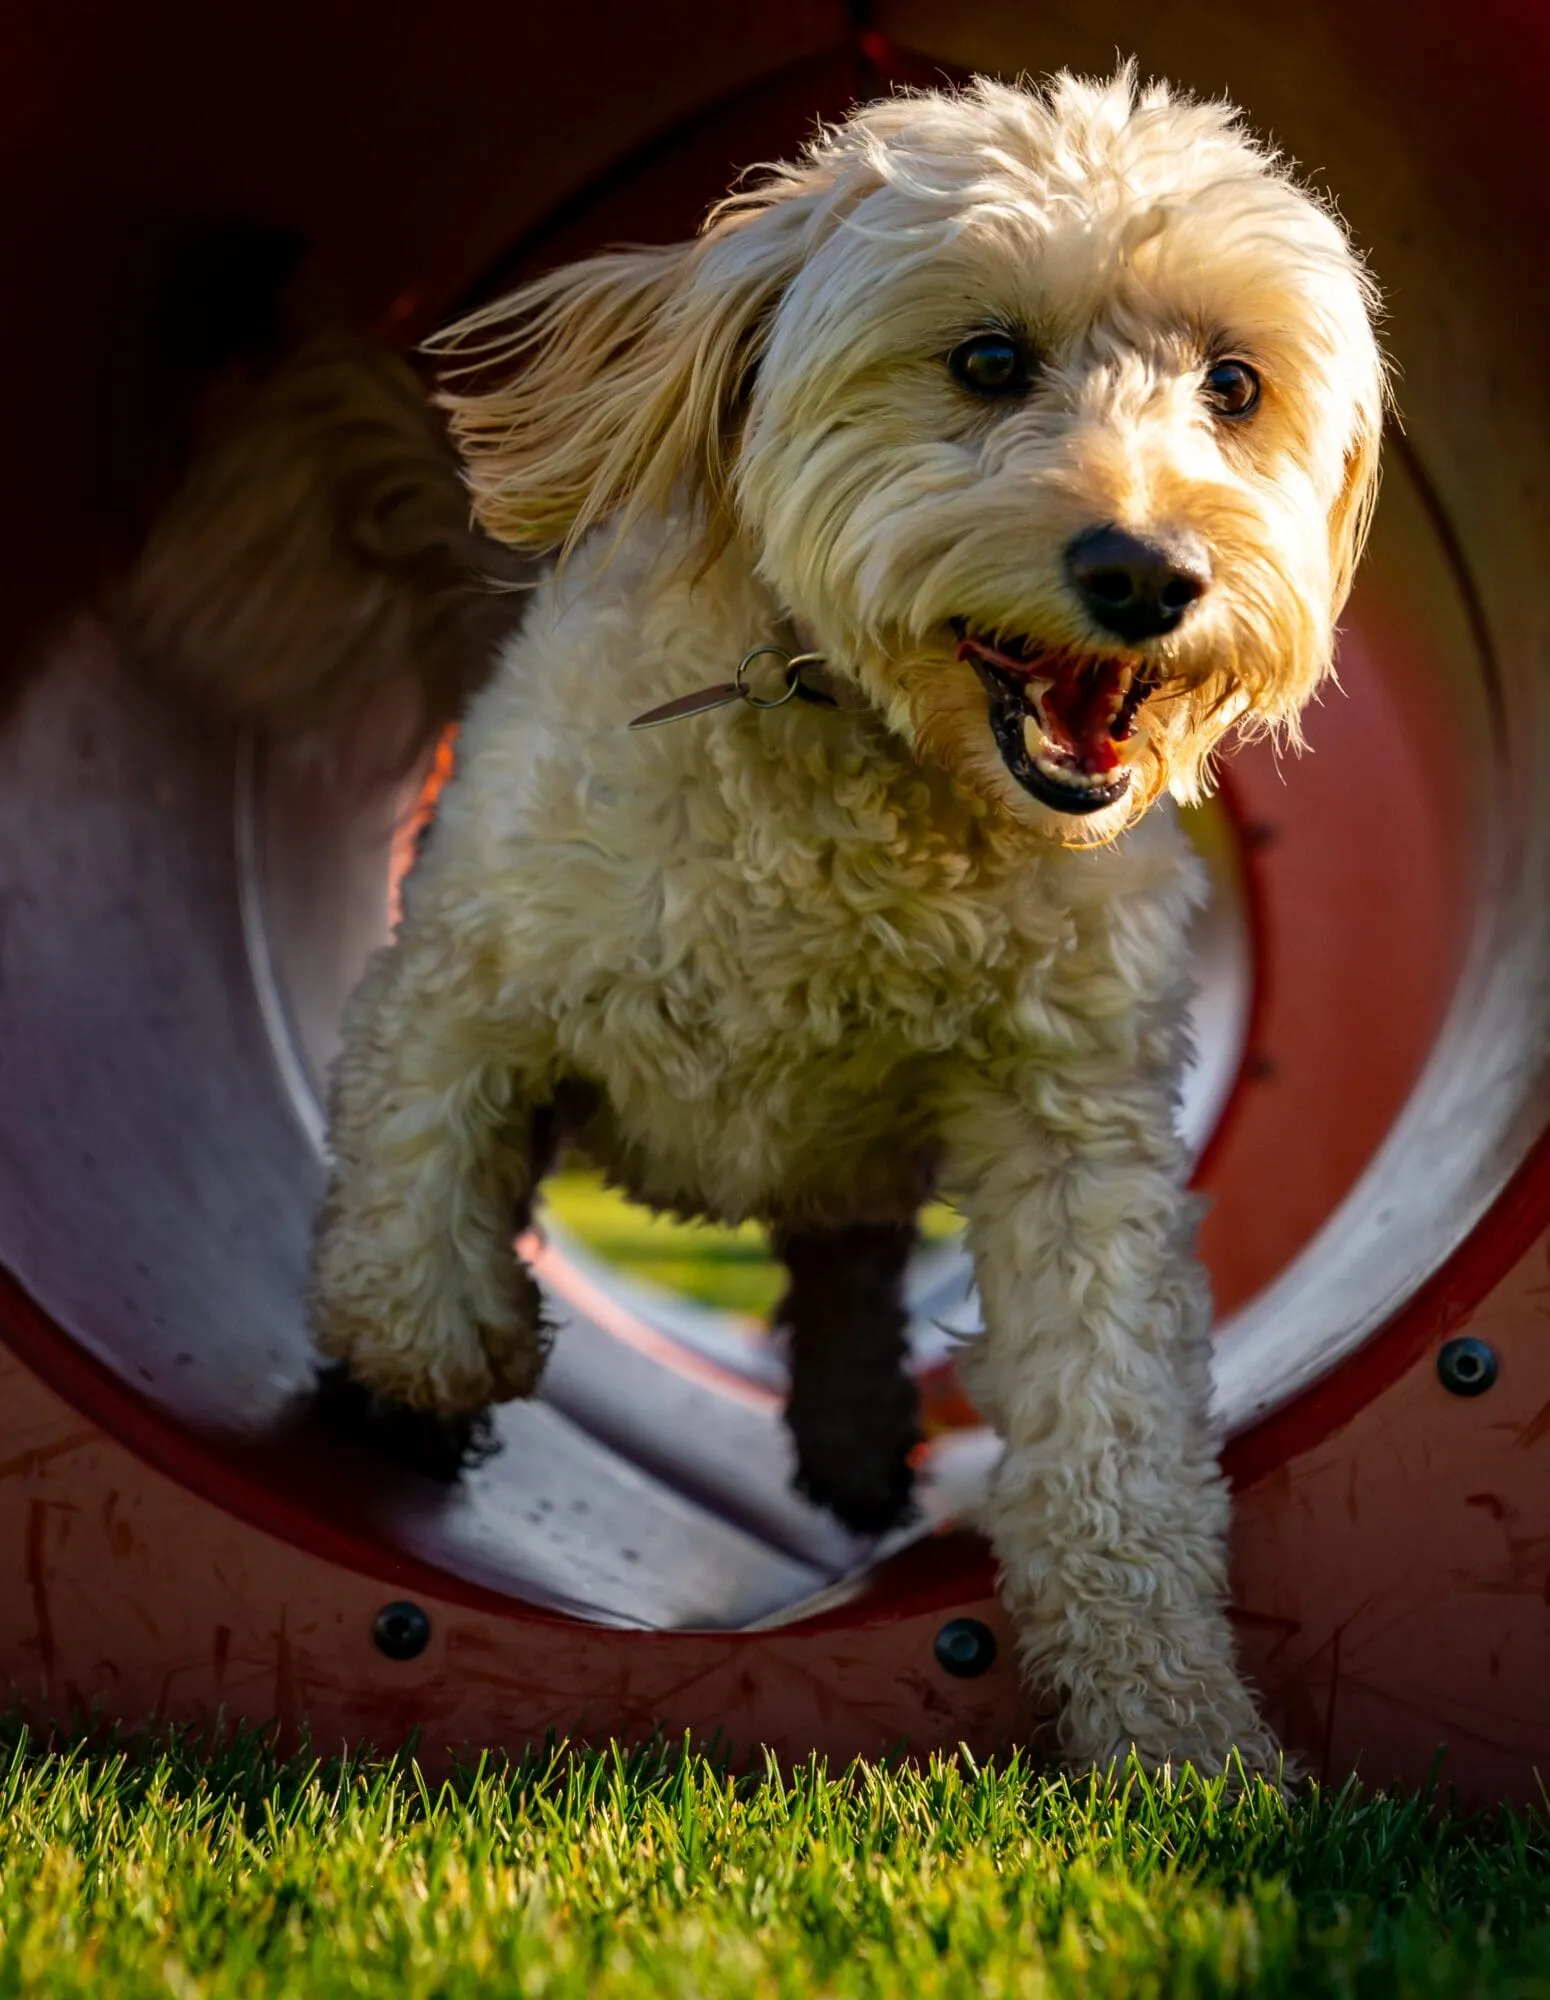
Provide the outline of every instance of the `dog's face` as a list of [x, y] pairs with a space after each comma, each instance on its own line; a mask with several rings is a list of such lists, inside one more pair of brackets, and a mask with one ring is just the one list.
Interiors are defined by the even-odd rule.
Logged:
[[[1166, 788], [1191, 797], [1227, 727], [1289, 725], [1325, 672], [1374, 490], [1383, 383], [1365, 282], [1339, 224], [1247, 139], [1225, 109], [1136, 93], [1127, 74], [1102, 86], [1057, 78], [1045, 95], [996, 85], [876, 103], [720, 211], [696, 246], [614, 260], [610, 332], [598, 332], [600, 275], [584, 312], [558, 277], [537, 304], [551, 323], [513, 346], [536, 355], [533, 391], [552, 404], [567, 337], [595, 354], [606, 337], [621, 400], [612, 419], [598, 410], [599, 370], [571, 410], [598, 438], [580, 500], [557, 507], [567, 526], [696, 475], [803, 631], [918, 750], [1015, 814], [1070, 841], [1110, 838]], [[453, 405], [466, 444], [487, 450], [486, 524], [531, 542], [534, 488], [507, 392], [497, 441], [488, 397]], [[633, 320], [623, 286], [643, 295]]]
[[1169, 785], [1189, 796], [1211, 748], [1231, 721], [1292, 719], [1326, 670], [1363, 518], [1380, 402], [1379, 368], [1361, 280], [1338, 225], [1272, 169], [1216, 108], [1133, 99], [1125, 81], [1103, 89], [1060, 83], [1048, 99], [986, 85], [962, 98], [895, 101], [838, 141], [835, 184], [855, 197], [781, 293], [753, 388], [735, 480], [738, 499], [768, 580], [905, 735], [972, 785], [1074, 837], [1109, 835]]

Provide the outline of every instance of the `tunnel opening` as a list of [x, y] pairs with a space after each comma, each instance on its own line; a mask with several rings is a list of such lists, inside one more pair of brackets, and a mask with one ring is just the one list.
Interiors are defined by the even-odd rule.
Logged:
[[[56, 1380], [73, 1347], [96, 1369], [78, 1393], [111, 1429], [130, 1402], [166, 1420], [168, 1464], [190, 1478], [191, 1454], [224, 1462], [224, 1498], [303, 1536], [316, 1524], [501, 1598], [621, 1627], [749, 1629], [803, 1616], [898, 1551], [859, 1543], [788, 1493], [778, 1358], [719, 1313], [640, 1292], [552, 1218], [542, 1268], [565, 1315], [544, 1399], [501, 1416], [506, 1450], [450, 1492], [320, 1451], [305, 1426], [311, 1371], [298, 1301], [307, 1225], [320, 1183], [320, 1088], [345, 992], [389, 924], [395, 851], [413, 797], [365, 783], [371, 735], [297, 755], [232, 737], [143, 686], [100, 625], [83, 618], [58, 643], [1, 744], [9, 976], [0, 994], [5, 1262], [60, 1333], [30, 1350]], [[1340, 680], [1309, 721], [1313, 756], [1284, 771], [1262, 746], [1231, 762], [1221, 806], [1198, 827], [1217, 890], [1201, 941], [1202, 993], [1188, 1119], [1211, 1209], [1203, 1239], [1221, 1307], [1217, 1380], [1226, 1428], [1240, 1432], [1340, 1368], [1468, 1234], [1536, 1138], [1546, 1003], [1542, 831], [1521, 779], [1542, 706], [1512, 637], [1499, 499], [1460, 458], [1430, 352], [1485, 352], [1494, 326], [1489, 291], [1458, 297], [1441, 222], [1430, 268], [1405, 239], [1422, 165], [1400, 186], [1365, 82], [1330, 54], [1324, 22], [1271, 32], [1231, 85], [1253, 117], [1326, 166], [1383, 273], [1390, 252], [1411, 289], [1394, 341], [1418, 361], [1410, 440], [1394, 449], [1372, 550], [1347, 621]], [[785, 62], [650, 136], [581, 162], [565, 189], [487, 193], [442, 257], [379, 288], [411, 333], [494, 281], [623, 236], [681, 234], [738, 165], [791, 147], [814, 112], [839, 110], [855, 85], [853, 49]], [[963, 23], [909, 7], [888, 11], [892, 77], [930, 79], [941, 56], [955, 69], [1110, 64], [1077, 23], [990, 6]], [[962, 1255], [947, 1241], [921, 1256], [912, 1293], [922, 1370], [943, 1370], [974, 1309]], [[959, 1519], [986, 1464], [984, 1439], [952, 1425], [917, 1534]], [[1208, 88], [1217, 80], [1212, 7], [1184, 8], [1156, 67]]]

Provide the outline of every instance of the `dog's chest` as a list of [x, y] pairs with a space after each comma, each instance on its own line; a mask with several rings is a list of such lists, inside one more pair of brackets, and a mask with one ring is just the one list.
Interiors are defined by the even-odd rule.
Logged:
[[1017, 869], [987, 846], [971, 810], [944, 811], [938, 784], [851, 760], [840, 770], [694, 771], [643, 799], [638, 789], [596, 782], [585, 788], [585, 836], [549, 815], [542, 861], [548, 900], [587, 910], [589, 921], [557, 975], [551, 1002], [563, 1062], [603, 1088], [611, 1165], [647, 1198], [735, 1214], [788, 1205], [795, 1190], [834, 1209], [859, 1192], [869, 1210], [914, 1206], [932, 1137], [934, 1088], [944, 1064], [980, 1060], [1005, 1039], [1029, 999], [1060, 986], [1059, 969], [1091, 928], [1040, 875], [1069, 876], [1063, 857]]
[[[1019, 865], [987, 839], [975, 810], [897, 756], [827, 757], [833, 743], [804, 733], [843, 727], [825, 719], [738, 717], [721, 724], [727, 738], [650, 785], [595, 783], [569, 829], [550, 818], [545, 866], [550, 878], [573, 876], [575, 898], [593, 917], [592, 938], [577, 967], [587, 991], [573, 991], [572, 1008], [583, 1014], [635, 985], [654, 996], [668, 1021], [722, 1060], [772, 1043], [869, 1067], [859, 1043], [899, 1058], [952, 1045], [1078, 944], [1084, 922], [1062, 889], [1072, 872], [1064, 857], [1033, 854]], [[781, 734], [807, 754], [781, 758]]]

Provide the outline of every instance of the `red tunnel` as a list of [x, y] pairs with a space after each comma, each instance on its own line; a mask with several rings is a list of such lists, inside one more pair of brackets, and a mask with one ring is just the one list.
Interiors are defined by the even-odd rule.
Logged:
[[[1238, 756], [1206, 839], [1219, 895], [1202, 947], [1204, 1062], [1195, 1100], [1235, 1504], [1234, 1597], [1246, 1660], [1287, 1740], [1324, 1773], [1416, 1779], [1445, 1744], [1445, 1775], [1474, 1798], [1526, 1795], [1550, 1752], [1550, 1152], [1550, 819], [1539, 759], [1550, 746], [1550, 406], [1539, 356], [1550, 275], [1538, 251], [1550, 180], [1538, 134], [1550, 21], [1520, 0], [1243, 11], [1200, 0], [1092, 16], [1060, 4], [626, 8], [604, 0], [588, 14], [386, 4], [196, 8], [158, 0], [137, 9], [23, 4], [0, 30], [8, 427], [6, 704], [0, 734], [0, 1562], [10, 1602], [0, 1673], [37, 1715], [238, 1716], [442, 1749], [664, 1726], [796, 1754], [1004, 1744], [1032, 1727], [1005, 1643], [983, 1673], [952, 1672], [935, 1641], [955, 1618], [1003, 1633], [985, 1549], [953, 1521], [972, 1439], [944, 1447], [930, 1519], [906, 1547], [857, 1548], [787, 1494], [772, 1382], [553, 1245], [546, 1274], [568, 1321], [543, 1403], [512, 1415], [507, 1454], [451, 1497], [318, 1447], [297, 1418], [309, 1367], [297, 1288], [319, 1178], [317, 1078], [350, 977], [387, 922], [392, 834], [295, 762], [189, 712], [139, 679], [113, 641], [114, 583], [178, 473], [228, 357], [221, 343], [283, 269], [355, 327], [407, 346], [500, 276], [614, 241], [684, 235], [740, 166], [791, 150], [814, 119], [897, 81], [1113, 65], [1116, 38], [1150, 71], [1234, 100], [1336, 196], [1384, 287], [1401, 404], [1372, 551], [1348, 620], [1340, 683], [1310, 718], [1311, 757]], [[946, 1267], [921, 1272], [917, 1308], [937, 1307]]]

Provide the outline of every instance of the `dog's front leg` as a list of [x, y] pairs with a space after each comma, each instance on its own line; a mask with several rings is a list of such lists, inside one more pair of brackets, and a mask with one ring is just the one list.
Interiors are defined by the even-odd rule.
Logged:
[[452, 1419], [534, 1389], [545, 1358], [538, 1289], [511, 1247], [533, 1195], [540, 1102], [530, 1079], [542, 1068], [518, 1029], [478, 987], [467, 944], [406, 920], [395, 944], [379, 954], [349, 1005], [330, 1103], [331, 1180], [314, 1236], [309, 1296], [312, 1331], [321, 1354], [342, 1365], [352, 1383], [391, 1405]]
[[1072, 1077], [1033, 1062], [1009, 1061], [995, 1073], [960, 1080], [945, 1124], [951, 1179], [965, 1207], [985, 1326], [962, 1356], [965, 1386], [1005, 1441], [985, 1518], [1029, 1681], [1060, 1700], [1059, 1742], [1072, 1762], [1105, 1764], [1133, 1750], [1149, 1768], [1188, 1760], [1208, 1772], [1221, 1770], [1235, 1747], [1249, 1768], [1274, 1769], [1277, 1749], [1238, 1673], [1225, 1608], [1228, 1499], [1208, 1414], [1210, 1295], [1192, 1248], [1194, 1213], [1167, 1086], [1126, 1069]]

